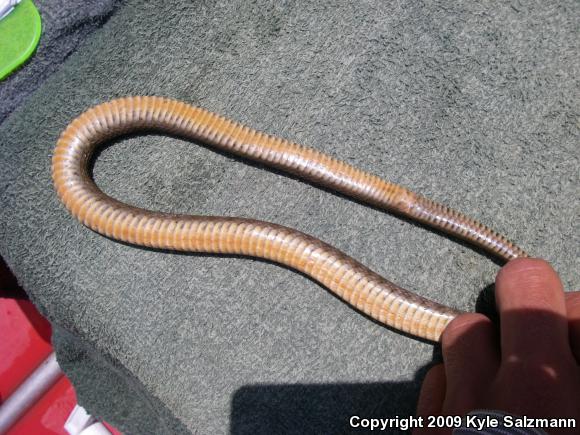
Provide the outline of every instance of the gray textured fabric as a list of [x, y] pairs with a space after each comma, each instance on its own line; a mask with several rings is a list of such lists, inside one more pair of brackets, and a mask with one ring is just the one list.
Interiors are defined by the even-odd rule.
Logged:
[[42, 19], [42, 35], [37, 50], [24, 66], [0, 83], [0, 123], [17, 107], [25, 101], [28, 96], [44, 82], [90, 33], [103, 24], [114, 11], [120, 0], [98, 0], [88, 2], [84, 0], [34, 0]]
[[[96, 103], [127, 94], [153, 94], [183, 99], [260, 129], [316, 148], [445, 203], [483, 221], [554, 264], [568, 289], [580, 287], [578, 268], [578, 127], [578, 5], [571, 0], [518, 3], [493, 2], [456, 5], [446, 2], [268, 2], [226, 1], [214, 3], [130, 1], [84, 44], [0, 129], [1, 253], [32, 298], [54, 324], [58, 358], [79, 392], [81, 404], [129, 433], [333, 433], [347, 431], [350, 413], [366, 416], [407, 415], [413, 411], [423, 368], [431, 360], [433, 348], [369, 321], [305, 277], [269, 263], [232, 257], [176, 254], [136, 248], [101, 237], [75, 222], [59, 203], [51, 187], [50, 156], [59, 133], [74, 116]], [[107, 193], [134, 205], [165, 211], [254, 217], [291, 226], [329, 242], [400, 285], [447, 304], [471, 311], [481, 289], [492, 283], [499, 266], [476, 251], [423, 228], [295, 180], [179, 139], [156, 135], [131, 137], [103, 150], [94, 168], [96, 181]]]

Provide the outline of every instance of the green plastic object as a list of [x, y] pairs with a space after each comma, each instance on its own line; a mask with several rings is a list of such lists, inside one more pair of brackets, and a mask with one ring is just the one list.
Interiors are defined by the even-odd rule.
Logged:
[[0, 80], [2, 80], [23, 64], [34, 52], [38, 44], [42, 29], [40, 14], [31, 0], [21, 0], [8, 15], [0, 20]]

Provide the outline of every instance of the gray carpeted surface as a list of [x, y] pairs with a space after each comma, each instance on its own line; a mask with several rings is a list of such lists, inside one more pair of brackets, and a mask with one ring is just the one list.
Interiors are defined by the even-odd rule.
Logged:
[[[568, 289], [580, 287], [578, 268], [578, 76], [577, 2], [569, 1], [471, 3], [460, 6], [444, 2], [269, 2], [225, 1], [214, 4], [131, 0], [83, 45], [0, 129], [2, 205], [0, 212], [0, 251], [22, 284], [54, 324], [59, 361], [74, 382], [84, 406], [130, 433], [333, 433], [345, 431], [352, 412], [365, 416], [406, 415], [413, 412], [423, 366], [431, 360], [432, 347], [385, 329], [361, 316], [307, 278], [271, 264], [245, 259], [166, 253], [126, 246], [95, 234], [74, 221], [58, 202], [50, 183], [50, 156], [59, 133], [71, 119], [92, 104], [126, 94], [154, 94], [178, 98], [221, 113], [249, 125], [322, 150], [472, 215], [554, 264]], [[481, 254], [430, 231], [295, 180], [171, 137], [149, 135], [130, 138], [104, 150], [95, 164], [95, 179], [107, 193], [138, 206], [174, 212], [249, 216], [291, 226], [330, 242], [395, 282], [431, 298], [465, 309], [472, 309], [480, 291], [492, 282], [498, 266]]]
[[21, 69], [0, 83], [0, 123], [52, 74], [89, 34], [102, 25], [115, 10], [121, 0], [100, 0], [88, 2], [84, 0], [35, 0], [34, 2], [41, 14], [43, 30], [39, 46], [34, 54]]

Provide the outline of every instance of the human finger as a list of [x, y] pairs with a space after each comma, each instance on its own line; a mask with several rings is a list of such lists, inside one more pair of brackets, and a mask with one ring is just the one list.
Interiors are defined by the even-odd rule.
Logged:
[[565, 298], [568, 323], [569, 341], [572, 352], [578, 364], [580, 364], [580, 292], [579, 291], [566, 293], [566, 300]]
[[491, 320], [482, 314], [476, 313], [470, 313], [459, 316], [450, 323], [443, 332], [441, 341], [443, 357], [446, 369], [447, 385], [447, 394], [444, 408], [458, 414], [470, 411], [472, 407], [476, 406], [476, 392], [485, 390], [495, 377], [500, 364], [499, 345], [496, 329]]
[[524, 356], [529, 361], [548, 358], [548, 348], [550, 357], [556, 360], [566, 354], [570, 355], [565, 300], [561, 282], [557, 274], [551, 266], [542, 259], [514, 259], [501, 269], [496, 279], [496, 297], [501, 325], [501, 346], [503, 359]]
[[434, 366], [427, 372], [422, 385], [416, 412], [418, 416], [426, 417], [432, 415], [439, 415], [442, 409], [442, 405], [445, 397], [445, 386], [446, 382], [445, 369], [442, 363]]

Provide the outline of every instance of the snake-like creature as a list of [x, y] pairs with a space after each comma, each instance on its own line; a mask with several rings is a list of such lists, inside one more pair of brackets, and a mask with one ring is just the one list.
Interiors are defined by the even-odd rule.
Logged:
[[295, 175], [300, 178], [380, 208], [406, 217], [463, 239], [505, 261], [528, 255], [523, 250], [486, 226], [447, 207], [313, 149], [262, 133], [200, 108], [178, 101], [158, 97], [136, 96], [113, 100], [91, 108], [72, 121], [60, 136], [53, 157], [52, 175], [56, 191], [66, 207], [78, 220], [91, 229], [108, 237], [136, 245], [171, 250], [242, 255], [266, 259], [303, 272], [327, 288], [340, 298], [377, 321], [414, 336], [437, 342], [446, 325], [461, 312], [421, 297], [392, 283], [337, 249], [309, 235], [274, 223], [242, 218], [167, 214], [133, 207], [108, 196], [97, 187], [90, 176], [91, 158], [99, 145], [115, 137], [142, 130], [156, 130], [196, 141]]

